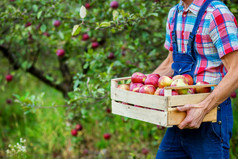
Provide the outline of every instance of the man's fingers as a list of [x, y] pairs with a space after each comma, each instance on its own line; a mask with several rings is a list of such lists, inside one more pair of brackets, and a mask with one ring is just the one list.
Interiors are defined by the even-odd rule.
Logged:
[[178, 125], [179, 129], [183, 129], [187, 126], [192, 122], [192, 119], [188, 117], [187, 117]]
[[191, 109], [191, 105], [186, 105], [178, 107], [177, 106], [177, 110], [180, 111], [186, 111], [190, 109]]

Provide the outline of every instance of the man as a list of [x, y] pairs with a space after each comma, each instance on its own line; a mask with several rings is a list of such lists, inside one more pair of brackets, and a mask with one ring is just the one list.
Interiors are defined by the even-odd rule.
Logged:
[[[152, 73], [158, 73], [161, 75], [169, 75], [188, 74], [192, 75], [195, 82], [201, 81], [205, 81], [211, 84], [219, 84], [205, 100], [198, 104], [190, 104], [178, 107], [178, 111], [184, 111], [187, 113], [186, 117], [179, 125], [168, 128], [157, 153], [156, 159], [184, 159], [188, 158], [197, 159], [218, 159], [222, 158], [229, 159], [229, 141], [231, 137], [233, 121], [231, 105], [230, 94], [238, 88], [238, 38], [237, 23], [235, 17], [229, 10], [225, 4], [220, 1], [210, 0], [182, 0], [179, 4], [172, 8], [169, 13], [167, 22], [165, 48], [169, 50], [169, 54], [165, 61]], [[202, 123], [203, 117], [215, 107], [218, 108], [216, 123], [206, 122]]]

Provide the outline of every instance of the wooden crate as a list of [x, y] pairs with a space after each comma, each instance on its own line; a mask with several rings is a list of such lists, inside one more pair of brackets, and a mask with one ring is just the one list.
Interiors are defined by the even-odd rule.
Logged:
[[[166, 127], [169, 127], [173, 125], [177, 125], [186, 117], [186, 112], [181, 112], [177, 111], [175, 107], [180, 106], [187, 104], [196, 104], [204, 100], [210, 93], [204, 93], [194, 94], [182, 95], [172, 96], [172, 89], [192, 88], [201, 87], [211, 87], [216, 85], [194, 85], [182, 87], [165, 87], [165, 96], [161, 96], [145, 94], [129, 91], [117, 88], [119, 83], [117, 82], [130, 79], [130, 77], [126, 77], [124, 78], [111, 79], [111, 89], [112, 109], [112, 113], [126, 117], [139, 120]], [[217, 122], [217, 108], [215, 108], [205, 116], [203, 122]], [[143, 107], [137, 107], [133, 105], [138, 105]], [[129, 104], [122, 104], [127, 103]]]

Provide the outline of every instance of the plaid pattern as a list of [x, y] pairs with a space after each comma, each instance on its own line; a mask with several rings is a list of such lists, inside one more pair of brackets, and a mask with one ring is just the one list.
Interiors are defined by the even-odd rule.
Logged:
[[[218, 84], [224, 76], [226, 74], [226, 70], [221, 60], [223, 56], [238, 49], [238, 35], [237, 22], [233, 14], [229, 10], [225, 4], [220, 1], [213, 1], [208, 7], [205, 12], [199, 25], [195, 40], [195, 48], [198, 52], [197, 59], [197, 65], [195, 69], [194, 76], [195, 82], [202, 81], [206, 81], [212, 84]], [[185, 53], [187, 49], [187, 46], [190, 32], [192, 32], [193, 27], [195, 23], [199, 10], [203, 4], [207, 0], [194, 0], [187, 10], [184, 10], [181, 0], [178, 5], [179, 13], [178, 11], [177, 27], [176, 31], [177, 35], [177, 39], [178, 51]], [[172, 44], [172, 33], [174, 25], [174, 19], [176, 8], [176, 6], [169, 11], [166, 29], [166, 38], [164, 46], [170, 51], [173, 51]]]

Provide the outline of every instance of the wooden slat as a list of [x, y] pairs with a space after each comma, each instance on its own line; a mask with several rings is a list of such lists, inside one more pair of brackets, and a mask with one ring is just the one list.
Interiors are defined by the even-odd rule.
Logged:
[[111, 80], [116, 81], [118, 81], [116, 82], [121, 81], [131, 79], [131, 77], [123, 77], [121, 78], [116, 78]]
[[136, 107], [135, 106], [131, 106], [116, 102], [112, 100], [112, 113], [115, 114], [127, 117], [134, 119], [135, 119], [147, 122], [154, 124], [163, 126], [167, 126], [167, 112], [163, 112], [149, 109]]
[[204, 100], [210, 93], [199, 93], [201, 94], [196, 94], [182, 95], [172, 96], [168, 97], [168, 105], [169, 107], [174, 106], [178, 106], [188, 104], [197, 104]]
[[[183, 120], [186, 116], [186, 112], [180, 112], [175, 109], [177, 108], [170, 108], [168, 111], [168, 126], [177, 125], [179, 125]], [[213, 109], [205, 116], [205, 117], [203, 121], [204, 122], [216, 122], [217, 120], [217, 107]]]
[[167, 110], [167, 100], [168, 98], [166, 97], [154, 95], [152, 95], [140, 93], [129, 91], [124, 90], [122, 89], [116, 88], [112, 86], [111, 89], [111, 99], [115, 100], [116, 101], [121, 101], [123, 102], [132, 104], [146, 107], [158, 109], [163, 110]]
[[165, 88], [164, 92], [164, 96], [172, 96], [172, 90], [171, 89], [167, 89], [167, 91]]
[[218, 86], [215, 84], [204, 84], [202, 85], [195, 85], [181, 86], [165, 87], [165, 89], [183, 89], [196, 88], [209, 87]]

